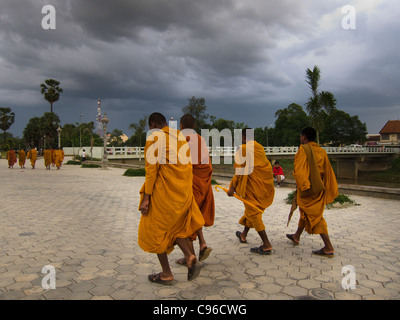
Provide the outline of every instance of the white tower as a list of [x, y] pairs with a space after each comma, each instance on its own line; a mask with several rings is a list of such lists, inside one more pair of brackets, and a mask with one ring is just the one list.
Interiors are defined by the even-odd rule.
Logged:
[[100, 136], [104, 135], [103, 134], [103, 126], [101, 121], [102, 119], [101, 108], [101, 104], [100, 97], [98, 100], [97, 115], [96, 119], [97, 123], [97, 134]]

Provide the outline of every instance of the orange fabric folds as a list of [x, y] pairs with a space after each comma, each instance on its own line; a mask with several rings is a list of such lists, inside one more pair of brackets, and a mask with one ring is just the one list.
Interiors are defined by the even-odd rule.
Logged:
[[293, 173], [296, 180], [297, 188], [297, 201], [300, 211], [300, 217], [299, 226], [304, 227], [309, 234], [315, 234], [328, 233], [327, 225], [323, 215], [326, 204], [333, 202], [338, 195], [338, 187], [336, 178], [325, 150], [321, 148], [314, 142], [307, 143], [312, 149], [314, 156], [314, 160], [317, 166], [317, 169], [323, 183], [325, 190], [315, 194], [306, 191], [311, 189], [312, 178], [312, 174], [310, 174], [310, 167], [305, 150], [301, 145], [295, 157], [294, 168], [294, 172]]
[[186, 136], [191, 152], [193, 172], [193, 193], [197, 204], [205, 220], [205, 228], [214, 225], [215, 211], [214, 196], [211, 183], [213, 170], [205, 140], [199, 134], [191, 134]]
[[140, 218], [138, 234], [138, 244], [146, 252], [161, 254], [165, 252], [169, 253], [173, 250], [176, 238], [186, 238], [192, 235], [204, 225], [204, 219], [196, 203], [192, 189], [192, 168], [190, 150], [185, 138], [181, 132], [165, 126], [162, 130], [153, 130], [148, 136], [145, 147], [145, 161], [146, 179], [140, 191], [141, 197], [140, 204], [145, 193], [150, 195], [150, 203], [148, 213]]
[[9, 166], [13, 166], [17, 161], [16, 155], [14, 150], [10, 150], [8, 151], [7, 152], [7, 156], [8, 164]]
[[235, 187], [237, 195], [251, 203], [261, 211], [258, 211], [251, 206], [245, 204], [245, 211], [244, 216], [238, 222], [245, 227], [254, 228], [258, 231], [264, 231], [265, 227], [262, 220], [262, 212], [272, 204], [275, 192], [271, 162], [267, 159], [264, 148], [258, 143], [254, 141], [250, 141], [241, 146], [235, 155], [235, 174], [230, 184]]
[[44, 164], [46, 167], [50, 165], [51, 165], [51, 151], [47, 149], [48, 150], [44, 150], [44, 155], [43, 153], [44, 160]]
[[28, 151], [27, 158], [30, 159], [31, 165], [34, 166], [36, 162], [37, 158], [37, 150], [33, 148]]
[[19, 161], [19, 166], [24, 166], [26, 161], [26, 154], [24, 150], [20, 150], [18, 153]]

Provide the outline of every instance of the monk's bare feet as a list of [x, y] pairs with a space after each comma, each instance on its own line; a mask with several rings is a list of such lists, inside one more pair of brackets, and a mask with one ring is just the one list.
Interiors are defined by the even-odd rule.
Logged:
[[198, 277], [200, 273], [201, 268], [201, 264], [197, 262], [197, 259], [195, 255], [192, 255], [191, 257], [186, 260], [187, 265], [188, 269], [188, 273], [187, 280], [190, 281]]

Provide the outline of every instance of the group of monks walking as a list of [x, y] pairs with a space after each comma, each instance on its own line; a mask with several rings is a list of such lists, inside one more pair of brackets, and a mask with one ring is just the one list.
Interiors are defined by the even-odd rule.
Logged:
[[[9, 168], [12, 169], [17, 162], [17, 155], [18, 153], [18, 164], [21, 169], [25, 169], [25, 164], [27, 159], [30, 160], [31, 165], [32, 169], [36, 169], [36, 162], [38, 158], [38, 153], [36, 148], [32, 148], [27, 153], [22, 149], [16, 154], [14, 150], [7, 151], [7, 157]], [[46, 149], [43, 153], [44, 163], [46, 170], [50, 170], [50, 166], [55, 166], [58, 171], [61, 167], [64, 157], [64, 152], [62, 148], [57, 148], [55, 149]]]
[[[148, 122], [150, 130], [145, 147], [145, 181], [140, 191], [140, 199], [139, 210], [141, 214], [138, 233], [138, 244], [144, 251], [157, 254], [163, 272], [148, 275], [149, 281], [162, 284], [170, 284], [175, 280], [168, 261], [168, 255], [177, 244], [185, 256], [175, 262], [188, 268], [187, 280], [192, 280], [200, 274], [201, 266], [198, 262], [206, 259], [213, 249], [208, 247], [201, 228], [213, 226], [214, 222], [215, 210], [213, 191], [211, 186], [212, 166], [204, 138], [195, 132], [195, 119], [190, 115], [184, 115], [180, 120], [180, 130], [168, 127], [166, 119], [161, 113], [156, 112], [150, 115]], [[334, 257], [334, 249], [330, 241], [326, 222], [323, 217], [325, 205], [332, 202], [338, 196], [338, 188], [335, 175], [325, 151], [315, 143], [316, 133], [313, 128], [305, 128], [300, 134], [301, 145], [295, 157], [294, 168], [297, 190], [290, 213], [290, 217], [294, 210], [299, 206], [300, 217], [296, 233], [285, 235], [295, 245], [299, 245], [303, 229], [310, 234], [320, 234], [324, 244], [323, 248], [311, 252], [316, 255], [330, 257]], [[252, 227], [257, 231], [262, 241], [261, 246], [249, 249], [255, 254], [268, 255], [274, 250], [268, 238], [262, 218], [262, 214], [273, 202], [275, 193], [272, 167], [261, 145], [249, 137], [245, 128], [242, 132], [242, 143], [235, 155], [235, 174], [226, 190], [228, 196], [237, 198], [244, 202], [244, 213], [238, 222], [244, 227], [243, 231], [237, 231], [236, 235], [241, 243], [245, 243], [248, 232]], [[198, 259], [195, 253], [193, 241], [199, 237], [199, 248]], [[186, 160], [188, 154], [191, 161]]]

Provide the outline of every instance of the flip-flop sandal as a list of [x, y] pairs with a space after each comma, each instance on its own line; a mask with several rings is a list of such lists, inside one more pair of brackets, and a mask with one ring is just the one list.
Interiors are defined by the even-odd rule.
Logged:
[[263, 255], [270, 255], [272, 253], [272, 249], [264, 251], [262, 247], [262, 245], [259, 247], [255, 247], [250, 249], [251, 252]]
[[196, 262], [192, 267], [188, 268], [188, 272], [187, 279], [189, 281], [191, 281], [198, 277], [200, 274], [201, 268], [202, 268], [201, 264]]
[[236, 231], [236, 235], [239, 239], [240, 243], [247, 243], [247, 240], [243, 241], [241, 238], [241, 232], [240, 231]]
[[294, 245], [299, 245], [299, 242], [294, 239], [292, 234], [286, 234], [286, 237], [290, 240], [291, 240]]
[[213, 248], [207, 247], [204, 249], [199, 251], [199, 261], [203, 261], [208, 258], [208, 257], [210, 254], [212, 250], [212, 249]]
[[323, 256], [325, 257], [332, 258], [334, 257], [334, 253], [325, 253], [323, 249], [322, 248], [318, 250], [313, 250], [312, 253], [316, 255]]
[[151, 274], [148, 276], [148, 280], [153, 283], [156, 283], [164, 285], [172, 285], [172, 284], [174, 280], [165, 280], [161, 279], [160, 273], [153, 273], [155, 274]]

